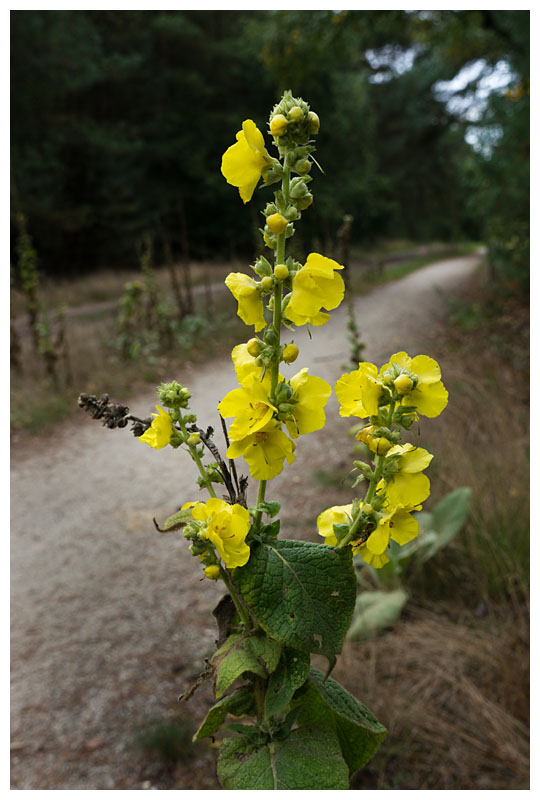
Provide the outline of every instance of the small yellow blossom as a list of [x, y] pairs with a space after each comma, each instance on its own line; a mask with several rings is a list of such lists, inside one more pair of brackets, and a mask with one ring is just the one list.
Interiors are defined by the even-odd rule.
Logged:
[[245, 120], [242, 124], [242, 130], [236, 134], [237, 142], [226, 150], [222, 158], [221, 171], [228, 183], [238, 188], [241, 197], [244, 203], [249, 202], [265, 168], [271, 163], [271, 158], [266, 150], [263, 135], [252, 120]]
[[268, 397], [269, 386], [267, 381], [261, 381], [255, 373], [245, 375], [242, 386], [229, 392], [218, 405], [218, 410], [223, 417], [236, 417], [229, 430], [231, 441], [238, 441], [264, 428], [272, 418], [277, 409], [273, 406]]
[[336, 270], [344, 268], [333, 260], [316, 253], [311, 253], [308, 257], [304, 266], [295, 274], [285, 316], [295, 325], [311, 324], [315, 326], [320, 326], [324, 324], [330, 319], [330, 315], [320, 309], [331, 310], [339, 306], [344, 296], [345, 287], [343, 279]]
[[403, 545], [409, 542], [418, 535], [418, 521], [411, 515], [410, 511], [411, 507], [399, 505], [389, 510], [379, 521], [375, 530], [370, 535], [365, 543], [368, 553], [376, 556], [380, 556], [384, 554], [388, 546], [390, 538], [396, 541], [399, 545]]
[[155, 406], [159, 414], [153, 414], [154, 418], [150, 428], [144, 434], [139, 437], [139, 440], [147, 444], [154, 449], [162, 449], [170, 443], [173, 429], [173, 424], [170, 415], [160, 407]]
[[185, 503], [182, 507], [182, 511], [191, 507], [192, 519], [206, 523], [206, 527], [201, 530], [199, 535], [213, 544], [227, 568], [234, 568], [246, 564], [250, 556], [250, 549], [245, 540], [250, 528], [250, 519], [248, 511], [238, 504], [231, 505], [218, 498], [210, 498], [206, 503], [196, 502]]
[[367, 362], [361, 362], [357, 370], [342, 375], [335, 385], [335, 392], [340, 404], [339, 414], [344, 417], [353, 415], [363, 418], [378, 414], [378, 402], [383, 392], [383, 387], [377, 375], [377, 368], [374, 364]]
[[290, 385], [294, 391], [295, 401], [289, 417], [285, 421], [289, 434], [293, 438], [324, 428], [326, 418], [323, 408], [327, 403], [332, 391], [330, 385], [324, 380], [316, 376], [309, 376], [307, 367], [303, 369], [290, 379]]
[[258, 283], [249, 276], [242, 273], [231, 273], [225, 278], [225, 283], [235, 298], [238, 302], [238, 309], [237, 313], [246, 325], [254, 325], [256, 332], [265, 327], [266, 323], [264, 317], [262, 300], [261, 299], [261, 291]]
[[333, 529], [334, 524], [351, 524], [351, 517], [352, 503], [347, 505], [333, 506], [325, 510], [318, 516], [317, 521], [318, 533], [325, 538], [325, 544], [332, 546], [337, 545], [338, 541]]
[[402, 404], [409, 406], [415, 406], [417, 412], [422, 415], [431, 418], [438, 416], [446, 407], [448, 400], [448, 393], [442, 382], [440, 367], [434, 359], [424, 355], [419, 355], [413, 358], [409, 357], [406, 352], [402, 351], [390, 356], [390, 363], [381, 367], [381, 376], [385, 373], [390, 374], [397, 371], [400, 375], [404, 374], [416, 381], [416, 387], [403, 397]]
[[399, 472], [380, 481], [376, 489], [379, 494], [385, 493], [386, 503], [390, 506], [415, 506], [425, 501], [430, 493], [430, 480], [421, 472], [428, 467], [433, 457], [427, 450], [413, 446], [410, 442], [403, 445], [395, 445], [388, 452], [386, 457], [399, 456]]
[[249, 467], [250, 475], [256, 480], [270, 480], [281, 472], [286, 458], [289, 464], [295, 460], [295, 444], [286, 435], [275, 421], [270, 421], [270, 423], [253, 434], [249, 435], [242, 439], [232, 442], [227, 451], [227, 457], [233, 459], [242, 456]]

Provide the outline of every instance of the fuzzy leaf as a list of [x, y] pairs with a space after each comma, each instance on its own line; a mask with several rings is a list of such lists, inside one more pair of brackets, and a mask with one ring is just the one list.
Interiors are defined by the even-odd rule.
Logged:
[[298, 720], [300, 726], [308, 723], [315, 725], [325, 722], [327, 726], [331, 722], [336, 732], [343, 756], [348, 766], [350, 776], [371, 759], [386, 735], [386, 730], [368, 709], [335, 680], [331, 678], [325, 680], [322, 672], [311, 668], [309, 675], [309, 688], [299, 701], [302, 707]]
[[225, 739], [221, 747], [218, 763], [218, 777], [224, 790], [292, 790], [349, 789], [348, 770], [341, 753], [337, 737], [333, 730], [325, 727], [307, 725], [295, 729], [287, 739], [269, 742], [262, 745], [256, 745], [245, 737]]
[[206, 717], [193, 737], [193, 741], [200, 741], [206, 737], [211, 736], [220, 728], [228, 714], [238, 717], [252, 712], [254, 703], [253, 696], [251, 692], [245, 689], [239, 689], [232, 694], [219, 700], [209, 711]]
[[446, 495], [437, 505], [432, 513], [430, 529], [437, 534], [437, 538], [426, 548], [422, 550], [419, 557], [422, 562], [427, 560], [448, 544], [460, 530], [467, 518], [469, 512], [471, 496], [471, 489], [467, 487], [461, 487]]
[[246, 603], [261, 626], [273, 638], [291, 647], [332, 657], [335, 653], [339, 653], [352, 616], [356, 594], [356, 583], [350, 548], [339, 549], [322, 544], [287, 540], [278, 540], [260, 544], [252, 549], [251, 557], [246, 565], [235, 570], [234, 580]]
[[400, 588], [390, 592], [380, 591], [364, 592], [360, 594], [357, 599], [353, 621], [349, 633], [349, 639], [358, 640], [366, 639], [379, 630], [392, 625], [399, 619], [402, 610], [408, 598], [407, 593]]
[[306, 680], [309, 673], [310, 661], [309, 654], [303, 651], [285, 647], [282, 654], [278, 667], [271, 675], [268, 684], [265, 700], [265, 716], [269, 717], [284, 709], [290, 702], [295, 692]]
[[211, 660], [216, 670], [215, 681], [215, 694], [217, 698], [222, 697], [232, 683], [246, 671], [251, 672], [262, 677], [267, 676], [261, 663], [253, 653], [246, 645], [247, 637], [240, 634], [232, 634], [225, 643], [214, 655]]
[[278, 664], [281, 652], [281, 644], [264, 636], [248, 636], [244, 634], [232, 634], [213, 656], [211, 662], [216, 671], [215, 684], [216, 697], [221, 697], [238, 677], [245, 672], [251, 672], [264, 678], [273, 672]]

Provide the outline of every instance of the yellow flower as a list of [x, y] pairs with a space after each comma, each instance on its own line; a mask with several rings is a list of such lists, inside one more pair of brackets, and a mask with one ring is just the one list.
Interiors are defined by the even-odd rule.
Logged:
[[222, 158], [221, 171], [228, 183], [238, 188], [241, 197], [244, 203], [250, 201], [264, 169], [271, 163], [271, 159], [265, 148], [263, 135], [252, 120], [245, 120], [242, 124], [242, 130], [236, 134], [237, 142], [226, 150]]
[[399, 456], [399, 472], [380, 481], [377, 487], [377, 492], [381, 495], [384, 491], [386, 495], [386, 502], [388, 506], [415, 506], [425, 501], [430, 493], [430, 480], [421, 472], [428, 467], [433, 457], [427, 450], [413, 446], [410, 442], [403, 445], [395, 445], [388, 452], [386, 457]]
[[370, 552], [365, 544], [363, 544], [354, 552], [361, 557], [364, 562], [376, 568], [381, 568], [390, 561], [389, 557], [385, 553], [379, 554], [375, 554]]
[[409, 357], [406, 352], [402, 351], [390, 356], [390, 363], [381, 367], [381, 377], [385, 374], [393, 375], [395, 379], [404, 374], [417, 381], [415, 388], [403, 397], [402, 404], [415, 407], [418, 413], [430, 418], [438, 416], [446, 407], [448, 400], [448, 393], [441, 380], [441, 372], [438, 363], [433, 359], [424, 355], [419, 355], [413, 358]]
[[156, 405], [156, 408], [159, 414], [152, 414], [155, 418], [152, 422], [151, 426], [144, 434], [139, 437], [139, 440], [147, 444], [154, 449], [162, 449], [170, 443], [173, 427], [172, 419], [168, 413]]
[[267, 217], [266, 222], [270, 230], [274, 233], [279, 235], [284, 232], [288, 224], [288, 220], [279, 213], [275, 213]]
[[347, 505], [333, 506], [325, 510], [318, 516], [317, 521], [318, 533], [325, 538], [325, 544], [332, 546], [339, 544], [333, 529], [334, 524], [351, 524], [351, 517], [352, 503]]
[[377, 368], [374, 364], [367, 362], [360, 362], [358, 370], [343, 374], [334, 387], [336, 395], [340, 403], [340, 415], [344, 417], [353, 415], [362, 418], [378, 414], [378, 402], [383, 392], [383, 388], [377, 374]]
[[296, 274], [293, 279], [292, 290], [284, 315], [295, 325], [311, 324], [317, 326], [323, 325], [330, 319], [330, 315], [325, 313], [321, 309], [331, 310], [337, 307], [343, 299], [345, 288], [343, 278], [335, 271], [344, 268], [335, 261], [316, 253], [311, 253], [308, 257], [305, 264]]
[[270, 421], [277, 410], [271, 403], [268, 397], [269, 382], [259, 380], [256, 374], [250, 373], [244, 378], [242, 386], [229, 392], [218, 404], [218, 409], [222, 417], [236, 417], [229, 430], [231, 441], [238, 441], [264, 428]]
[[259, 480], [268, 480], [273, 478], [282, 471], [285, 457], [290, 465], [295, 459], [295, 445], [281, 430], [277, 422], [271, 421], [268, 425], [254, 433], [242, 439], [232, 442], [227, 451], [227, 457], [233, 459], [242, 456], [247, 463], [252, 477]]
[[227, 568], [234, 568], [246, 564], [250, 556], [250, 549], [245, 540], [250, 528], [250, 519], [248, 511], [238, 504], [231, 505], [218, 498], [211, 498], [204, 504], [200, 502], [186, 503], [182, 506], [182, 510], [192, 507], [192, 519], [206, 523], [206, 527], [201, 530], [199, 535], [213, 544]]
[[[402, 546], [418, 536], [418, 522], [410, 513], [411, 508], [400, 505], [391, 510], [379, 520], [377, 527], [370, 535], [365, 543], [357, 550], [363, 559], [374, 566], [383, 566], [388, 560], [385, 554], [390, 538]], [[381, 559], [385, 562], [381, 564], [376, 563]]]
[[324, 380], [316, 376], [308, 376], [308, 368], [304, 368], [290, 379], [290, 385], [294, 391], [296, 400], [290, 413], [290, 417], [285, 419], [289, 435], [293, 438], [321, 429], [325, 423], [325, 414], [323, 410], [331, 394], [331, 386]]
[[235, 298], [238, 302], [238, 309], [237, 313], [246, 325], [254, 325], [256, 332], [265, 327], [266, 323], [264, 318], [263, 307], [259, 285], [256, 281], [249, 276], [242, 273], [230, 273], [225, 280], [225, 283]]

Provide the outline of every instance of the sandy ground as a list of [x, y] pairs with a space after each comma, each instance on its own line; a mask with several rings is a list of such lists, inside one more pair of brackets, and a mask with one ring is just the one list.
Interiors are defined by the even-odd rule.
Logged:
[[[11, 651], [12, 789], [122, 789], [155, 788], [142, 779], [131, 741], [134, 731], [156, 718], [178, 713], [177, 696], [190, 685], [213, 646], [215, 633], [211, 611], [222, 593], [220, 585], [202, 579], [198, 561], [190, 556], [185, 540], [178, 534], [161, 535], [153, 530], [152, 516], [162, 521], [184, 501], [199, 498], [194, 464], [178, 450], [154, 451], [138, 442], [127, 430], [109, 431], [83, 413], [58, 428], [54, 435], [14, 445], [12, 455], [11, 521]], [[397, 350], [428, 352], [439, 360], [444, 372], [444, 353], [431, 353], [429, 342], [436, 328], [445, 323], [446, 299], [466, 282], [480, 258], [472, 256], [437, 263], [356, 299], [356, 313], [368, 360], [381, 361]], [[338, 418], [335, 398], [329, 403], [327, 427], [298, 441], [297, 462], [272, 482], [270, 497], [282, 501], [284, 535], [294, 538], [294, 517], [314, 519], [319, 510], [316, 488], [302, 494], [302, 508], [297, 508], [295, 487], [319, 469], [336, 462], [349, 422]], [[345, 306], [309, 340], [304, 329], [294, 334], [301, 356], [286, 374], [308, 365], [310, 372], [335, 383], [348, 359]], [[175, 378], [189, 386], [200, 426], [217, 425], [216, 404], [236, 384], [231, 360], [225, 358], [163, 376], [166, 381]], [[156, 403], [153, 393], [127, 400], [133, 413], [145, 417]], [[211, 788], [216, 785], [210, 752], [208, 777], [198, 772], [182, 788]], [[211, 695], [203, 689], [189, 712], [196, 722], [204, 716]]]

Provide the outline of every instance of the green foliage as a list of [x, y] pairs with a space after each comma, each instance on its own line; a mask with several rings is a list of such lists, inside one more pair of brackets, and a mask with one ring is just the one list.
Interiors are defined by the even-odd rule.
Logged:
[[231, 695], [222, 698], [212, 707], [196, 732], [193, 736], [193, 742], [199, 741], [207, 737], [213, 736], [221, 726], [225, 720], [228, 714], [239, 717], [245, 714], [255, 713], [253, 694], [245, 689], [238, 689]]
[[278, 540], [254, 547], [248, 563], [235, 571], [235, 583], [257, 621], [266, 632], [282, 644], [310, 652], [323, 654], [332, 659], [339, 652], [353, 612], [356, 590], [355, 577], [349, 548], [338, 550], [325, 545], [289, 540]]
[[284, 647], [277, 667], [270, 677], [266, 694], [264, 711], [267, 717], [275, 715], [289, 705], [296, 690], [304, 684], [308, 676], [310, 665], [309, 654], [289, 647]]
[[[258, 217], [253, 210], [250, 226], [236, 225], [241, 202], [228, 203], [228, 188], [219, 174], [221, 155], [233, 141], [241, 119], [252, 118], [262, 127], [266, 111], [282, 88], [307, 96], [323, 121], [317, 147], [327, 175], [316, 174], [318, 195], [295, 250], [332, 243], [345, 213], [354, 215], [352, 239], [367, 242], [382, 236], [439, 239], [473, 238], [487, 241], [495, 276], [519, 290], [528, 276], [528, 123], [529, 117], [528, 12], [522, 11], [89, 11], [28, 11], [11, 12], [12, 168], [18, 203], [28, 217], [45, 273], [68, 272], [105, 264], [132, 264], [133, 244], [144, 230], [153, 234], [156, 260], [202, 258], [251, 252]], [[463, 137], [471, 126], [465, 115], [447, 102], [465, 97], [496, 64], [508, 64], [514, 76], [508, 94], [494, 92], [474, 123], [477, 141], [488, 141], [487, 149], [472, 150]], [[434, 90], [439, 81], [450, 81], [463, 67], [483, 60], [485, 70], [472, 86], [444, 97]]]
[[348, 789], [347, 767], [341, 753], [336, 734], [330, 728], [307, 725], [293, 730], [289, 737], [283, 741], [277, 740], [255, 743], [246, 737], [225, 739], [221, 747], [218, 763], [218, 775], [224, 790], [265, 790]]
[[371, 759], [386, 735], [386, 730], [367, 708], [337, 682], [331, 678], [324, 678], [323, 673], [315, 669], [311, 669], [309, 675], [308, 690], [301, 700], [301, 710], [298, 718], [299, 724], [325, 724], [336, 732], [341, 750], [351, 775]]

